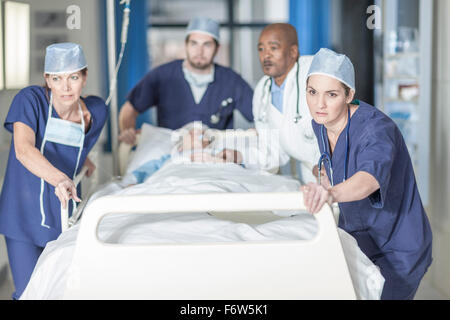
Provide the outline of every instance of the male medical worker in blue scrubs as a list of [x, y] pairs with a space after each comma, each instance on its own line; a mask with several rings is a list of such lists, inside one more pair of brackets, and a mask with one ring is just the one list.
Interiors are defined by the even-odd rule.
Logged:
[[321, 156], [318, 166], [326, 169], [320, 183], [311, 183], [303, 187], [305, 205], [311, 213], [317, 213], [325, 203], [338, 203], [340, 208], [339, 227], [351, 234], [356, 239], [361, 250], [379, 267], [385, 281], [381, 299], [397, 300], [402, 299], [413, 299], [421, 280], [432, 261], [432, 234], [429, 222], [421, 201], [410, 156], [404, 140], [398, 128], [392, 120], [378, 109], [361, 101], [353, 100], [355, 93], [355, 78], [353, 65], [347, 57], [326, 49], [321, 49], [314, 58], [308, 73], [307, 84], [307, 100], [313, 119], [313, 128], [318, 140]]
[[46, 87], [30, 86], [21, 90], [14, 98], [4, 124], [5, 128], [13, 134], [6, 173], [0, 200], [0, 233], [5, 236], [9, 261], [15, 287], [13, 299], [18, 299], [27, 285], [39, 256], [48, 242], [57, 239], [61, 232], [61, 204], [72, 212], [74, 201], [80, 202], [79, 192], [72, 181], [84, 165], [88, 167], [88, 177], [95, 168], [87, 156], [99, 137], [108, 115], [108, 110], [103, 100], [95, 96], [81, 97], [82, 90], [87, 82], [87, 64], [80, 45], [72, 43], [58, 43], [47, 47], [45, 59], [45, 75]]
[[173, 61], [151, 70], [129, 93], [127, 101], [122, 107], [119, 115], [120, 141], [130, 144], [135, 143], [135, 128], [137, 116], [148, 109], [155, 106], [157, 110], [158, 125], [175, 130], [195, 121], [200, 121], [209, 128], [224, 129], [233, 129], [233, 111], [237, 108], [248, 121], [253, 121], [252, 108], [253, 89], [239, 75], [229, 68], [214, 63], [214, 59], [219, 49], [219, 24], [212, 19], [200, 17], [192, 19], [188, 26], [185, 44], [186, 50], [186, 59]]

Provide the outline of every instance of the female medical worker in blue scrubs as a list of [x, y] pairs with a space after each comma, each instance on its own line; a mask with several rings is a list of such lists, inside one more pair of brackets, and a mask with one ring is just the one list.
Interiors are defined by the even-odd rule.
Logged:
[[6, 173], [0, 200], [0, 233], [5, 235], [10, 265], [16, 290], [12, 299], [18, 299], [26, 287], [37, 260], [47, 242], [55, 240], [61, 232], [60, 205], [69, 206], [69, 212], [72, 211], [74, 201], [80, 201], [73, 179], [85, 164], [89, 167], [88, 176], [96, 168], [86, 157], [97, 140], [105, 123], [107, 115], [107, 107], [101, 98], [93, 96], [81, 98], [81, 93], [87, 79], [87, 66], [82, 49], [79, 45], [71, 43], [59, 43], [47, 47], [45, 62], [45, 75], [46, 87], [32, 86], [22, 89], [14, 98], [4, 124], [5, 128], [13, 134]]
[[413, 299], [420, 282], [432, 261], [432, 235], [428, 219], [424, 210], [418, 190], [409, 153], [399, 129], [392, 120], [376, 108], [361, 101], [353, 100], [355, 93], [354, 68], [349, 59], [328, 49], [321, 49], [314, 58], [307, 79], [307, 101], [313, 120], [313, 128], [318, 139], [319, 148], [322, 155], [319, 166], [326, 169], [321, 185], [312, 183], [302, 187], [306, 207], [312, 213], [317, 213], [326, 202], [331, 203], [337, 202], [340, 208], [339, 227], [345, 230], [355, 237], [361, 250], [380, 268], [385, 281], [381, 299]]

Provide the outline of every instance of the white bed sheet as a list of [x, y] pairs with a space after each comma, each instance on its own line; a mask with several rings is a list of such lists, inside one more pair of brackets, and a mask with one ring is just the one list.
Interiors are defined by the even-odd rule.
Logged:
[[[263, 241], [305, 239], [312, 239], [317, 228], [315, 220], [310, 214], [298, 212], [277, 212], [281, 219], [258, 225], [252, 225], [228, 221], [214, 217], [207, 213], [201, 212], [187, 214], [179, 213], [150, 215], [122, 214], [106, 216], [99, 227], [99, 238], [108, 243], [147, 243], [202, 242], [246, 241]], [[90, 200], [106, 195], [163, 194], [226, 192], [287, 192], [298, 191], [299, 184], [296, 180], [259, 171], [248, 170], [234, 164], [182, 164], [169, 161], [162, 168], [141, 184], [126, 188], [119, 183], [111, 183], [101, 188]], [[68, 276], [67, 272], [73, 257], [79, 224], [64, 232], [57, 240], [48, 243], [38, 262], [27, 287], [20, 299], [62, 299]], [[362, 252], [357, 245], [356, 240], [340, 228], [339, 233], [357, 296], [361, 299], [380, 299], [384, 281], [379, 270]]]

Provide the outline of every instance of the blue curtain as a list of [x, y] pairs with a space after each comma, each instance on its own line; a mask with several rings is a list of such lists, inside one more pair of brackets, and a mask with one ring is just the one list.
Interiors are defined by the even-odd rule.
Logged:
[[330, 22], [331, 13], [330, 15], [331, 7], [330, 0], [290, 0], [289, 21], [296, 29], [298, 34], [300, 51], [300, 55], [314, 55], [321, 47], [330, 48], [331, 43]]
[[[126, 98], [128, 93], [149, 70], [149, 55], [147, 45], [148, 14], [147, 5], [148, 1], [140, 0], [131, 0], [130, 5], [131, 9], [127, 43], [119, 73], [117, 82], [118, 94], [118, 100], [119, 108], [126, 102]], [[115, 9], [116, 11], [116, 36], [117, 60], [120, 53], [123, 10], [124, 6], [119, 4], [120, 1], [117, 0]], [[140, 128], [144, 122], [150, 123], [152, 121], [149, 110], [139, 116], [137, 120], [137, 127]]]
[[[147, 10], [147, 1], [141, 0], [132, 0], [130, 4], [131, 9], [127, 43], [122, 62], [118, 75], [117, 82], [118, 108], [120, 108], [125, 102], [128, 93], [134, 86], [145, 74], [149, 69], [149, 56], [147, 48], [147, 21], [148, 17]], [[119, 0], [115, 0], [116, 45], [116, 58], [118, 61], [121, 47], [121, 38], [123, 11], [124, 7]], [[103, 60], [104, 67], [107, 72], [105, 79], [105, 97], [109, 96], [110, 77], [107, 57]], [[152, 119], [149, 111], [137, 117], [137, 127], [140, 128], [144, 122], [151, 123]], [[111, 152], [111, 126], [109, 121], [107, 126], [108, 139], [104, 146], [104, 152]], [[103, 13], [101, 17], [104, 22], [104, 34], [106, 35], [106, 0], [102, 2], [103, 9]], [[104, 52], [107, 52], [107, 42], [105, 37], [103, 42]]]

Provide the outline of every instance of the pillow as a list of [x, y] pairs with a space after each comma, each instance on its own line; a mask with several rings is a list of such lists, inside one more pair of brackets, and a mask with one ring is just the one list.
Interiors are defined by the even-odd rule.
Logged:
[[174, 143], [172, 140], [173, 130], [165, 128], [159, 127], [144, 123], [142, 127], [141, 135], [139, 139], [139, 142], [134, 153], [134, 155], [127, 166], [126, 173], [130, 173], [150, 161], [158, 159], [166, 155], [170, 155]]

